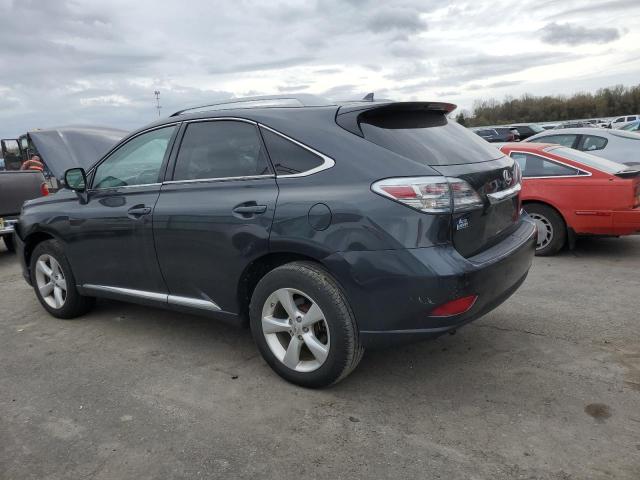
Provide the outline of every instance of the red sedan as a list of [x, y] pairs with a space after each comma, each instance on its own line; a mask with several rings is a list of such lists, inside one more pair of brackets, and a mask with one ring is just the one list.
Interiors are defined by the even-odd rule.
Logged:
[[581, 235], [614, 236], [628, 235], [640, 232], [640, 171], [624, 165], [569, 148], [556, 145], [531, 143], [508, 143], [499, 148], [519, 163], [523, 176], [523, 187], [521, 193], [523, 207], [538, 225], [537, 255], [554, 255], [568, 242], [572, 245], [576, 237]]

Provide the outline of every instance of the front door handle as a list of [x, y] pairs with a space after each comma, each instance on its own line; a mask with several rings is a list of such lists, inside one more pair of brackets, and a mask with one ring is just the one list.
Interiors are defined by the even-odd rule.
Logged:
[[151, 208], [142, 205], [138, 205], [131, 208], [127, 211], [128, 216], [135, 218], [139, 218], [150, 213], [151, 213]]
[[261, 214], [267, 211], [267, 205], [242, 205], [234, 208], [232, 212], [245, 215], [250, 214]]

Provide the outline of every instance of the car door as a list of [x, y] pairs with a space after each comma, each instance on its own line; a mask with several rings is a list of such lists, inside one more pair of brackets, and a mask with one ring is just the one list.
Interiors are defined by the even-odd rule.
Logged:
[[161, 270], [169, 291], [169, 303], [178, 306], [203, 310], [237, 313], [238, 297], [238, 280], [251, 261], [267, 253], [269, 236], [274, 214], [278, 188], [257, 125], [253, 122], [237, 119], [211, 119], [186, 123], [182, 130], [180, 146], [170, 166], [172, 173], [171, 180], [164, 183], [153, 216], [155, 242]]
[[162, 279], [153, 243], [152, 213], [158, 198], [170, 147], [177, 130], [177, 125], [168, 125], [144, 132], [128, 140], [107, 156], [91, 173], [89, 181], [91, 186], [85, 197], [79, 196], [77, 205], [71, 210], [68, 249], [77, 282], [89, 293], [96, 291], [161, 301], [166, 299], [166, 287]]

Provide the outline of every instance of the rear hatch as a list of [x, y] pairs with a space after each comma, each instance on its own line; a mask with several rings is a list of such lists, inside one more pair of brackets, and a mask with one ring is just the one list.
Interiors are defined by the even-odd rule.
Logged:
[[520, 215], [519, 191], [520, 187], [520, 172], [515, 162], [481, 138], [456, 122], [448, 120], [447, 115], [456, 107], [450, 104], [414, 102], [399, 102], [380, 105], [341, 107], [336, 118], [337, 123], [346, 129], [376, 144], [414, 161], [427, 165], [448, 179], [449, 184], [453, 190], [460, 185], [455, 179], [464, 180], [477, 195], [475, 205], [459, 208], [452, 204], [451, 223], [451, 237], [455, 248], [465, 257], [472, 256], [494, 245], [517, 228]]

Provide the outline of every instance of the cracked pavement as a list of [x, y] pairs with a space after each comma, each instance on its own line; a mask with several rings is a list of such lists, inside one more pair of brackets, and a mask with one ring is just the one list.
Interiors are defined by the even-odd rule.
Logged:
[[640, 237], [580, 241], [576, 250], [551, 258], [536, 258], [529, 278], [513, 297], [487, 316], [461, 329], [456, 335], [392, 350], [367, 352], [356, 372], [335, 387], [319, 391], [306, 390], [284, 383], [262, 361], [247, 330], [239, 330], [207, 319], [104, 300], [86, 317], [70, 321], [56, 320], [45, 313], [22, 278], [15, 257], [0, 249], [0, 479], [300, 478], [561, 479], [640, 479]]

